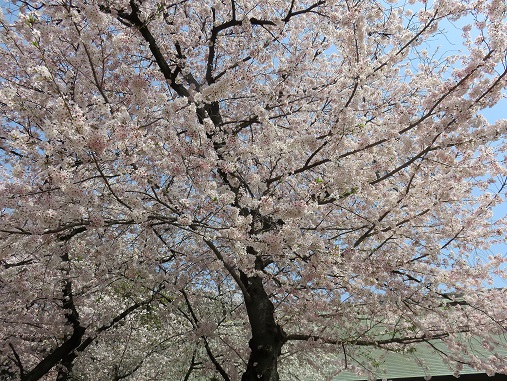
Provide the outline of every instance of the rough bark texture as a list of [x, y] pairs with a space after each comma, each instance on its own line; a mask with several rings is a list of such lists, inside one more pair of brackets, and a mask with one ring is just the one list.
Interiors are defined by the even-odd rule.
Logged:
[[249, 296], [245, 302], [249, 319], [251, 326], [252, 337], [248, 345], [252, 349], [246, 370], [242, 377], [242, 381], [279, 381], [278, 368], [278, 359], [281, 353], [282, 347], [286, 340], [285, 334], [280, 326], [275, 322], [274, 311], [274, 307], [267, 294], [263, 286], [261, 277], [256, 276], [252, 277], [248, 277], [242, 274], [242, 280], [248, 290]]

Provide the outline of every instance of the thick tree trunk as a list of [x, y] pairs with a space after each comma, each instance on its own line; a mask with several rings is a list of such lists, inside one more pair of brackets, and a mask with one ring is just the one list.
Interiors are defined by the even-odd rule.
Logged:
[[278, 366], [278, 359], [281, 353], [282, 346], [286, 341], [286, 336], [281, 327], [276, 323], [274, 315], [274, 307], [265, 290], [262, 283], [262, 278], [257, 276], [251, 277], [241, 274], [242, 281], [248, 292], [248, 296], [245, 300], [248, 315], [251, 327], [252, 337], [249, 343], [251, 350], [247, 368], [242, 377], [242, 381], [279, 381]]

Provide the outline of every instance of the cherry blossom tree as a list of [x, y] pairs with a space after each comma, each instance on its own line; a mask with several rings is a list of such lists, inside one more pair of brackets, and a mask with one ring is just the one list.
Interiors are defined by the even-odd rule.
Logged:
[[[506, 291], [492, 288], [493, 277], [505, 280], [505, 255], [485, 254], [494, 243], [505, 240], [505, 221], [492, 215], [493, 208], [503, 201], [507, 174], [503, 158], [507, 120], [489, 123], [479, 112], [500, 102], [507, 84], [507, 5], [501, 0], [384, 1], [380, 0], [12, 0], [0, 16], [0, 163], [0, 367], [4, 379], [110, 380], [133, 379], [275, 381], [281, 379], [330, 379], [345, 369], [375, 378], [380, 359], [368, 355], [370, 349], [418, 353], [416, 345], [431, 345], [457, 375], [465, 363], [481, 371], [507, 373], [506, 361], [499, 350], [506, 342]], [[462, 41], [454, 50], [436, 47], [444, 28], [459, 29]], [[468, 349], [472, 341], [490, 352], [486, 357]]]

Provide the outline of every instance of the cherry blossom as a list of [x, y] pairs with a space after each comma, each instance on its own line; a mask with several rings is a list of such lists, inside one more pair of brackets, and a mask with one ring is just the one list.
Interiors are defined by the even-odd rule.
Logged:
[[[432, 369], [417, 357], [417, 347], [430, 346], [456, 376], [466, 365], [489, 374], [505, 373], [506, 290], [491, 287], [497, 279], [506, 281], [505, 254], [492, 252], [494, 244], [505, 242], [506, 218], [497, 216], [493, 209], [505, 201], [507, 120], [489, 122], [480, 113], [504, 100], [507, 83], [507, 6], [499, 0], [378, 1], [298, 0], [203, 0], [199, 1], [109, 0], [13, 0], [0, 14], [0, 330], [0, 378], [25, 380], [253, 380], [330, 379], [344, 371], [382, 378], [383, 352], [411, 353], [426, 376]], [[458, 30], [459, 49], [445, 51], [434, 43], [450, 25]]]

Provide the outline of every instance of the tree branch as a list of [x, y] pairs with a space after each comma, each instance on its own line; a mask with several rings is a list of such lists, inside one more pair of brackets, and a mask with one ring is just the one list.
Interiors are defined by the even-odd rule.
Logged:
[[293, 12], [294, 1], [292, 1], [289, 11], [287, 15], [282, 21], [287, 22], [291, 19], [290, 18], [298, 15], [310, 12], [314, 9], [321, 5], [325, 4], [327, 2], [324, 0], [320, 0], [305, 9]]
[[15, 362], [18, 368], [19, 368], [20, 376], [21, 380], [24, 376], [25, 372], [24, 373], [24, 368], [23, 366], [20, 358], [12, 343], [10, 343], [8, 344], [11, 349], [13, 353], [15, 358]]
[[210, 240], [206, 239], [204, 239], [204, 241], [207, 245], [213, 252], [217, 258], [221, 261], [226, 269], [238, 285], [242, 291], [245, 298], [245, 299], [250, 298], [249, 292], [248, 291], [245, 285], [240, 278], [239, 274], [237, 273], [236, 272], [232, 266], [226, 262], [221, 253], [215, 245]]
[[312, 340], [331, 345], [344, 345], [369, 346], [380, 346], [390, 344], [411, 344], [423, 342], [427, 342], [429, 340], [441, 339], [449, 336], [449, 333], [443, 333], [432, 336], [426, 335], [398, 338], [394, 338], [378, 340], [339, 340], [322, 337], [317, 335], [301, 334], [291, 334], [287, 335], [287, 341], [307, 341]]
[[[213, 354], [210, 347], [205, 334], [200, 337], [203, 339], [206, 352], [211, 361], [224, 380], [225, 381], [230, 381], [230, 378], [216, 358]], [[197, 327], [199, 326], [199, 321], [191, 305], [186, 292], [182, 289], [180, 291], [184, 298], [185, 302], [194, 322], [194, 326]]]
[[139, 11], [139, 8], [135, 0], [131, 0], [130, 4], [132, 11], [130, 14], [123, 12], [118, 12], [119, 18], [124, 19], [132, 23], [132, 25], [136, 26], [145, 40], [149, 44], [149, 48], [153, 55], [161, 72], [169, 83], [170, 87], [175, 90], [178, 95], [188, 97], [190, 95], [187, 89], [182, 85], [175, 82], [174, 74], [165, 59], [155, 39], [148, 28], [147, 24], [145, 22], [141, 21], [138, 15]]

